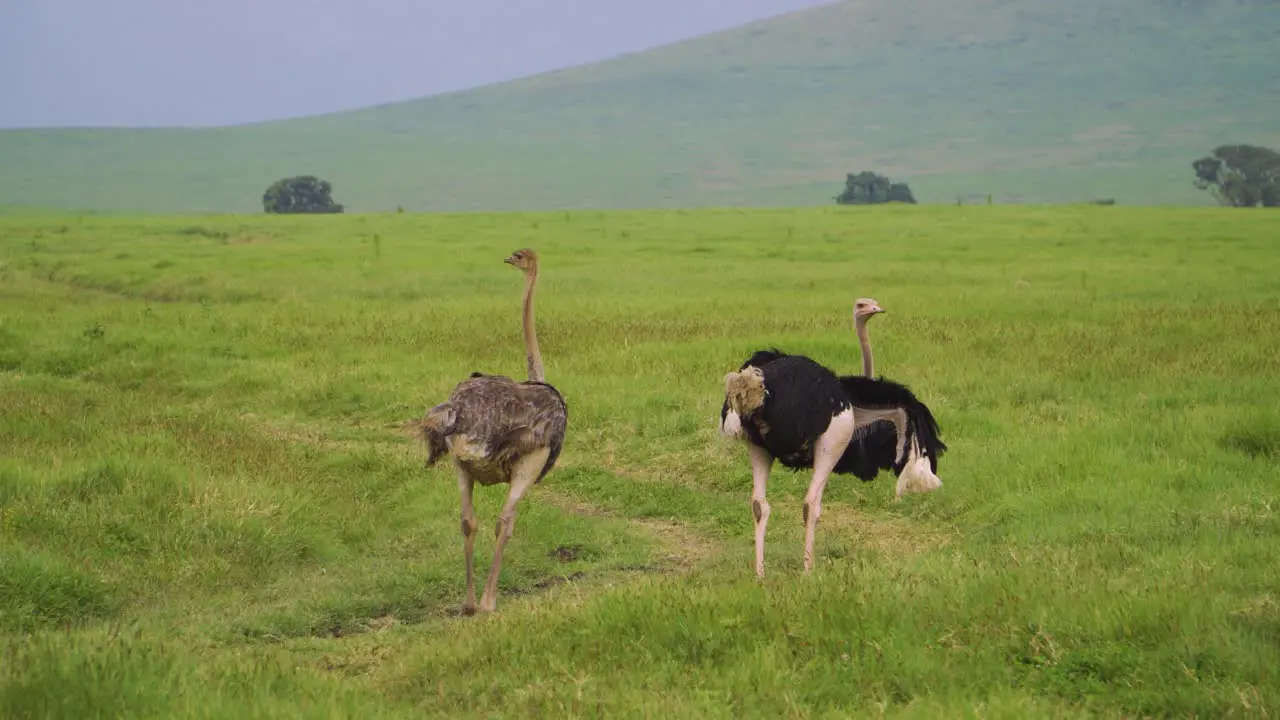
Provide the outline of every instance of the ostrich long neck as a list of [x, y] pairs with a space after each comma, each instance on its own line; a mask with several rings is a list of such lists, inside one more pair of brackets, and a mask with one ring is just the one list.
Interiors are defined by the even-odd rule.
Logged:
[[526, 349], [526, 356], [530, 381], [545, 382], [545, 376], [537, 341], [534, 314], [534, 297], [537, 278], [537, 269], [535, 265], [526, 275], [525, 291], [523, 303], [523, 331]]
[[861, 350], [864, 376], [868, 378], [873, 378], [874, 363], [871, 346], [868, 333], [866, 318], [860, 317], [855, 320], [856, 331]]

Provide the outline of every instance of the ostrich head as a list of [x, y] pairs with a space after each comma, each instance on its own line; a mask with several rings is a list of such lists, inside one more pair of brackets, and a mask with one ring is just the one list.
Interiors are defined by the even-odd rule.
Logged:
[[537, 267], [537, 254], [532, 248], [526, 248], [515, 251], [503, 261], [527, 273], [536, 271]]
[[860, 298], [855, 301], [853, 315], [855, 321], [865, 322], [875, 315], [886, 312], [881, 307], [876, 300], [869, 298]]

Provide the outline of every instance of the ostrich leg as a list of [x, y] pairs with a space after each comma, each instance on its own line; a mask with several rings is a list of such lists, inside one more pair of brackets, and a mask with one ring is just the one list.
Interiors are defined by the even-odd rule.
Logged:
[[550, 453], [549, 448], [543, 448], [518, 460], [512, 470], [508, 499], [497, 521], [495, 531], [496, 545], [492, 562], [480, 603], [480, 611], [490, 612], [496, 609], [497, 595], [497, 588], [503, 552], [505, 545], [513, 533], [516, 514], [516, 506], [526, 492], [535, 482]]
[[835, 416], [825, 432], [818, 438], [814, 452], [814, 475], [806, 495], [802, 510], [806, 526], [804, 554], [804, 568], [806, 573], [812, 571], [813, 563], [816, 526], [821, 513], [821, 502], [824, 489], [828, 478], [852, 437], [854, 430], [854, 419], [853, 410], [849, 409]]
[[454, 462], [458, 478], [461, 501], [461, 528], [464, 539], [464, 547], [466, 582], [467, 586], [466, 597], [463, 607], [464, 614], [474, 614], [476, 610], [476, 596], [474, 582], [474, 542], [478, 527], [474, 514], [473, 501], [473, 492], [474, 482], [460, 463]]
[[755, 523], [755, 565], [758, 578], [764, 578], [764, 546], [766, 530], [770, 513], [770, 506], [766, 499], [766, 486], [774, 458], [767, 450], [752, 443], [747, 443], [754, 483], [752, 501], [752, 510]]

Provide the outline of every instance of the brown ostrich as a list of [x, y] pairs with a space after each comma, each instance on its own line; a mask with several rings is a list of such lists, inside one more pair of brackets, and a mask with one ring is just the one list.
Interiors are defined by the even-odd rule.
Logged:
[[545, 380], [534, 323], [534, 296], [538, 273], [537, 252], [526, 248], [514, 253], [504, 261], [524, 271], [523, 327], [529, 379], [522, 383], [503, 376], [475, 373], [455, 387], [448, 400], [426, 412], [421, 431], [429, 449], [428, 466], [447, 453], [452, 455], [459, 482], [467, 589], [463, 612], [472, 615], [477, 609], [473, 574], [474, 539], [478, 528], [473, 509], [473, 484], [485, 486], [503, 483], [510, 485], [508, 499], [497, 521], [494, 556], [478, 608], [486, 612], [495, 610], [503, 549], [513, 533], [517, 504], [528, 489], [552, 469], [561, 451], [567, 425], [567, 407], [561, 394]]

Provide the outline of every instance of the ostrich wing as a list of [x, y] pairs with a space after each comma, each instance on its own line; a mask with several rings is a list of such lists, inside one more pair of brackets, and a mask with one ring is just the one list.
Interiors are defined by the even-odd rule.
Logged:
[[477, 448], [490, 460], [506, 466], [521, 456], [543, 447], [549, 447], [551, 452], [539, 478], [552, 468], [561, 450], [567, 424], [567, 407], [560, 393], [548, 383], [518, 382], [506, 377], [494, 375], [479, 375], [462, 382], [456, 387], [446, 404], [453, 417], [445, 435], [463, 435], [470, 445]]

